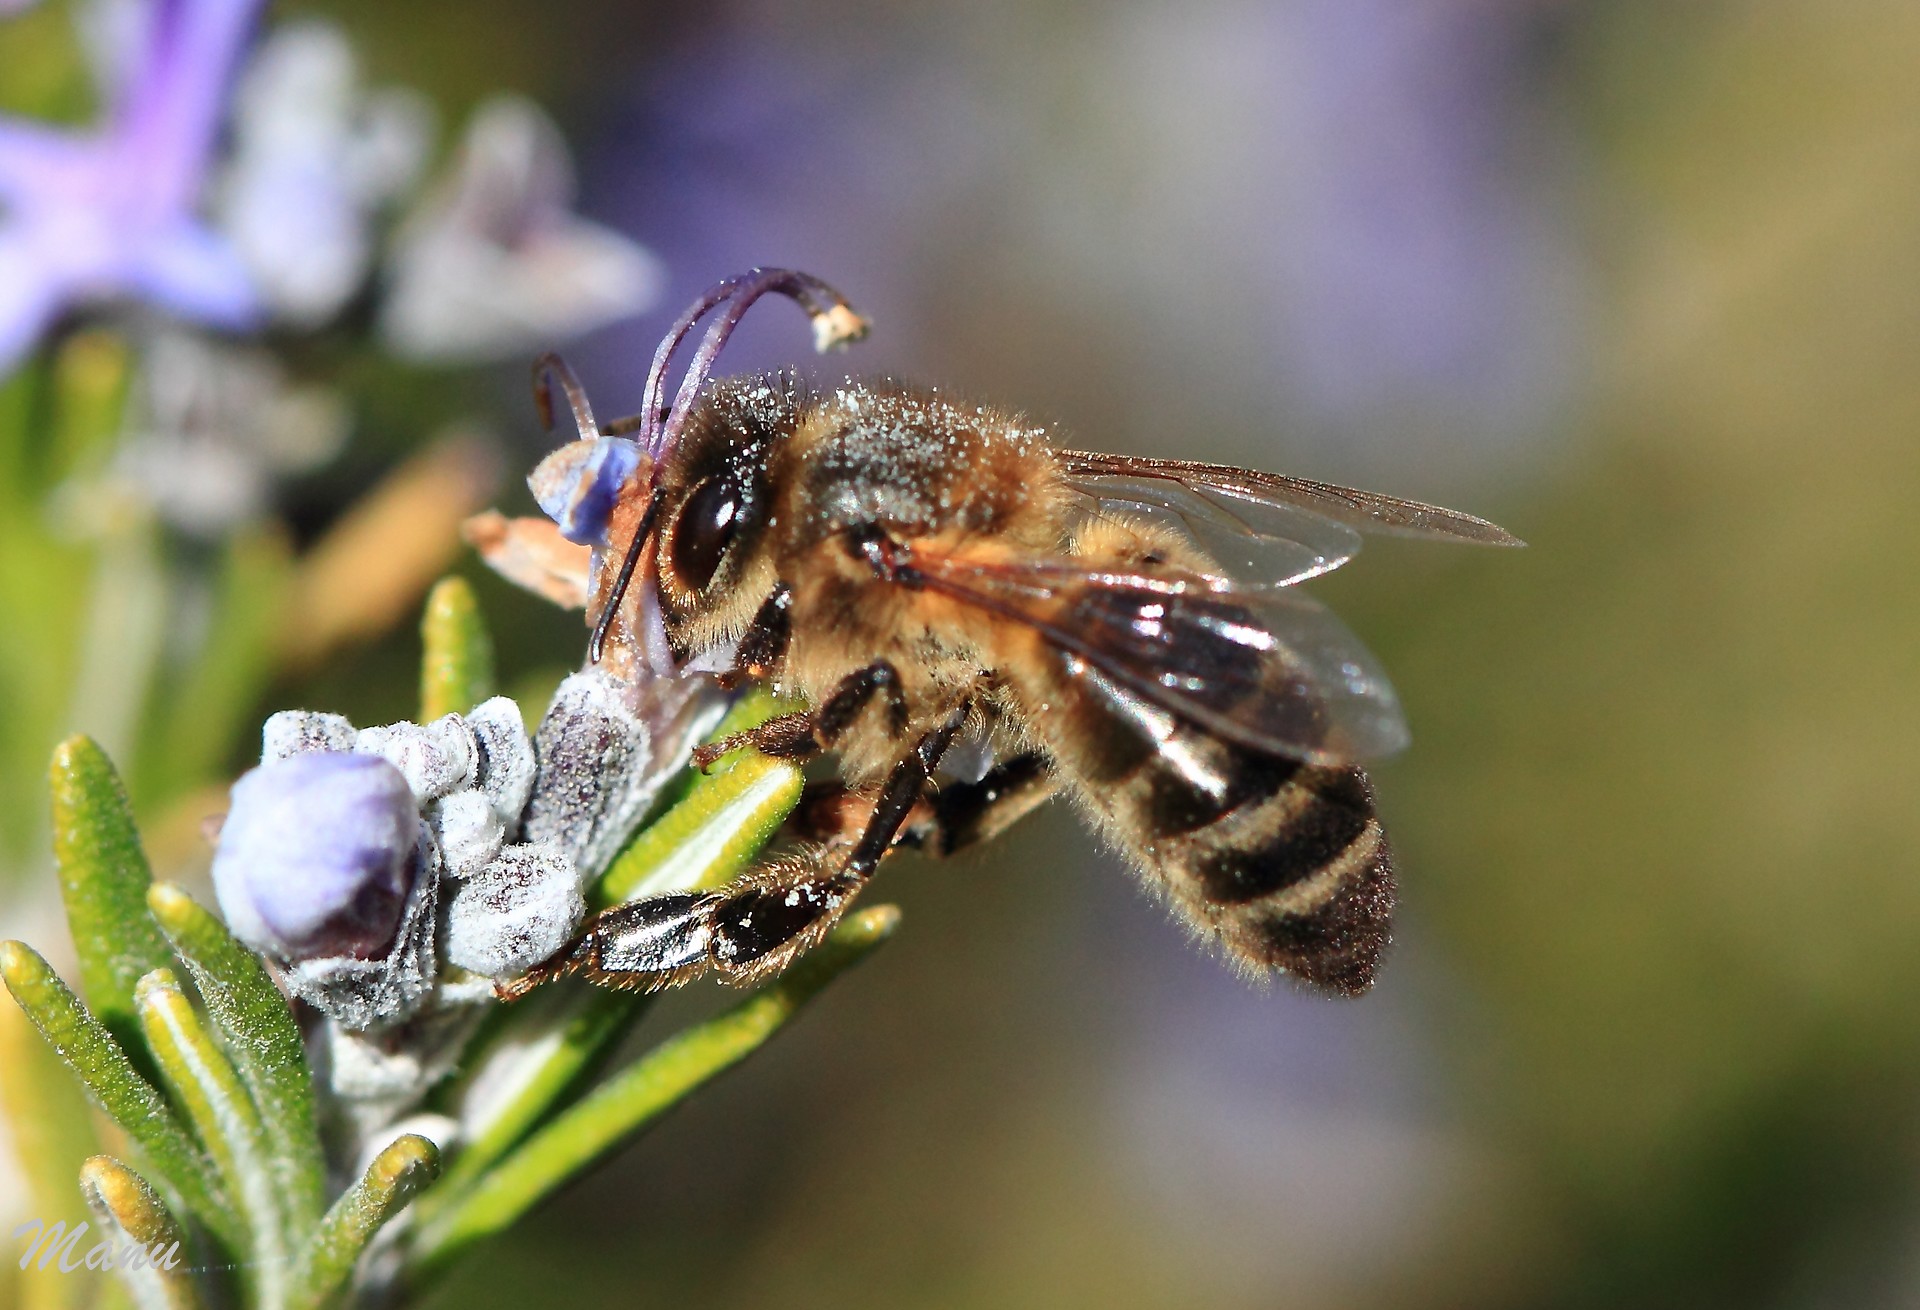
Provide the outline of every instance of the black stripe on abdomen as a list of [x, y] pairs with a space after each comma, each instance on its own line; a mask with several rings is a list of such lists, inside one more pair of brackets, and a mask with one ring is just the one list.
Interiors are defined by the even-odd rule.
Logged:
[[1359, 809], [1314, 790], [1310, 775], [1327, 771], [1310, 770], [1307, 776], [1287, 785], [1299, 791], [1276, 792], [1268, 825], [1242, 825], [1243, 831], [1221, 836], [1221, 844], [1213, 850], [1196, 850], [1187, 868], [1205, 900], [1218, 905], [1237, 905], [1270, 897], [1304, 882], [1336, 862], [1374, 821], [1370, 809]]
[[1370, 787], [1360, 769], [1316, 767], [1221, 747], [1220, 774], [1240, 781], [1226, 798], [1195, 789], [1179, 817], [1201, 819], [1170, 832], [1170, 796], [1175, 794], [1164, 759], [1149, 762], [1108, 798], [1108, 811], [1121, 830], [1139, 830], [1146, 874], [1162, 882], [1177, 909], [1237, 960], [1261, 970], [1278, 969], [1333, 992], [1352, 995], [1368, 987], [1388, 940], [1394, 888], [1389, 849], [1373, 809]]
[[1394, 874], [1385, 838], [1375, 821], [1349, 851], [1348, 862], [1322, 899], [1310, 908], [1285, 910], [1250, 903], [1223, 928], [1223, 943], [1241, 957], [1282, 970], [1309, 983], [1343, 995], [1358, 995], [1372, 984], [1381, 956], [1391, 940], [1391, 916], [1395, 898]]

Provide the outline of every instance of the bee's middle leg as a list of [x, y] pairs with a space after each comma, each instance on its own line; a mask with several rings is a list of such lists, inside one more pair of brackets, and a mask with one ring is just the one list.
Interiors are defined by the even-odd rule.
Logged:
[[691, 762], [703, 771], [725, 755], [748, 746], [779, 759], [806, 760], [832, 748], [877, 694], [886, 696], [889, 727], [896, 736], [905, 730], [909, 714], [898, 671], [890, 661], [878, 660], [846, 676], [818, 708], [774, 717], [753, 728], [694, 749]]
[[894, 765], [863, 829], [842, 860], [834, 861], [834, 847], [816, 848], [811, 857], [776, 864], [721, 892], [725, 900], [712, 914], [714, 966], [725, 982], [749, 986], [777, 973], [823, 938], [872, 876], [930, 786], [942, 756], [966, 721], [970, 709], [963, 704]]
[[976, 782], [951, 780], [930, 791], [899, 834], [898, 843], [942, 859], [993, 838], [1051, 798], [1058, 786], [1048, 761], [1037, 752], [1027, 752], [999, 762]]

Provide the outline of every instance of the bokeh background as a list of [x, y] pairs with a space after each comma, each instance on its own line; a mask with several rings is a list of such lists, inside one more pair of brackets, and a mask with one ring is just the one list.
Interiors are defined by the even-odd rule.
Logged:
[[[1038, 816], [992, 849], [943, 865], [902, 857], [873, 892], [905, 906], [903, 934], [769, 1050], [470, 1264], [440, 1294], [441, 1306], [1829, 1307], [1920, 1305], [1920, 99], [1920, 8], [1893, 0], [1672, 4], [1641, 0], [1190, 0], [658, 4], [333, 0], [274, 8], [339, 24], [372, 81], [417, 87], [451, 124], [503, 89], [546, 105], [574, 150], [581, 212], [645, 246], [662, 280], [652, 308], [568, 347], [603, 413], [633, 406], [652, 344], [675, 308], [711, 280], [759, 262], [797, 265], [837, 282], [879, 326], [847, 366], [926, 379], [1024, 407], [1092, 447], [1241, 462], [1461, 505], [1526, 537], [1523, 554], [1381, 543], [1315, 586], [1394, 672], [1416, 743], [1377, 774], [1405, 888], [1397, 945], [1379, 987], [1353, 1004], [1250, 988], [1197, 951], [1064, 811]], [[341, 454], [274, 485], [269, 513], [288, 559], [330, 539], [434, 437], [430, 485], [530, 513], [516, 476], [543, 449], [519, 362], [447, 374], [366, 362], [334, 373], [353, 420]], [[382, 723], [412, 711], [418, 654], [404, 578], [389, 612], [322, 641], [297, 609], [228, 716], [238, 726], [290, 704]], [[39, 761], [85, 706], [66, 698], [9, 706], [8, 913], [42, 936]], [[248, 763], [247, 731], [235, 726], [175, 768], [158, 746], [134, 777], [161, 858], [190, 867], [206, 791]], [[579, 654], [580, 629], [464, 560], [496, 625], [509, 686], [549, 686]], [[0, 98], [57, 100], [53, 3], [0, 29]], [[799, 316], [771, 307], [737, 338], [741, 367], [803, 359]], [[16, 663], [52, 638], [1, 614]], [[325, 341], [287, 352], [295, 373], [335, 362]], [[436, 432], [453, 416], [479, 434], [451, 447]], [[137, 613], [139, 570], [114, 572]]]

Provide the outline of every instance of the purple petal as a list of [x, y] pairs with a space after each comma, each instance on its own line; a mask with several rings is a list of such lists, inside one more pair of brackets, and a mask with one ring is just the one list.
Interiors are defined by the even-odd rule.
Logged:
[[14, 196], [17, 203], [29, 205], [52, 196], [71, 192], [76, 186], [90, 186], [97, 167], [98, 145], [91, 139], [71, 132], [12, 121], [0, 121], [0, 192]]
[[130, 165], [139, 168], [149, 183], [148, 198], [158, 212], [184, 211], [199, 193], [207, 160], [215, 141], [237, 60], [249, 37], [259, 0], [158, 0], [146, 31], [146, 55], [114, 114]]
[[6, 378], [34, 346], [56, 314], [66, 289], [29, 243], [0, 235], [0, 379]]
[[562, 535], [576, 544], [604, 545], [609, 523], [620, 493], [637, 468], [640, 456], [639, 445], [627, 438], [614, 437], [574, 442], [547, 456], [527, 480], [540, 507], [560, 527]]
[[227, 329], [246, 329], [256, 324], [261, 312], [258, 298], [244, 264], [228, 243], [198, 224], [180, 222], [146, 239], [139, 247], [129, 253], [127, 276], [130, 290], [146, 296], [183, 317]]

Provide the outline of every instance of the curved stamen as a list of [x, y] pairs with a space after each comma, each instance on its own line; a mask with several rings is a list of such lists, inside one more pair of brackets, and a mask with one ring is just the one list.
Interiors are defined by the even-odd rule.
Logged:
[[580, 439], [593, 439], [601, 435], [583, 386], [565, 360], [557, 353], [549, 352], [536, 359], [533, 366], [533, 394], [544, 430], [551, 432], [554, 425], [552, 387], [556, 380], [569, 405]]
[[[818, 277], [788, 269], [758, 268], [729, 278], [708, 289], [673, 324], [655, 352], [643, 395], [641, 444], [658, 459], [668, 444], [667, 430], [678, 430], [671, 417], [685, 410], [709, 376], [714, 360], [749, 306], [767, 293], [777, 293], [796, 301], [815, 325], [816, 348], [823, 350], [848, 343], [865, 335], [867, 325], [838, 291]], [[663, 407], [666, 373], [675, 352], [702, 317], [724, 303], [728, 306], [726, 313], [712, 325], [687, 372], [670, 412]]]

